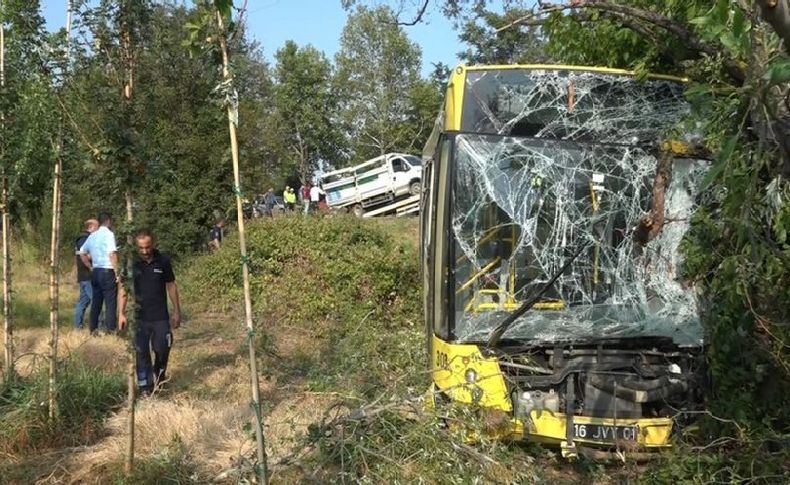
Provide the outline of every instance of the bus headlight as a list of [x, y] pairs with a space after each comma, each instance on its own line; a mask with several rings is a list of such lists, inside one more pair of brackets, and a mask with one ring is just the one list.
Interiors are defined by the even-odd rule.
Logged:
[[465, 374], [465, 378], [466, 382], [470, 384], [474, 384], [477, 380], [477, 374], [475, 370], [471, 368], [470, 368], [466, 370]]

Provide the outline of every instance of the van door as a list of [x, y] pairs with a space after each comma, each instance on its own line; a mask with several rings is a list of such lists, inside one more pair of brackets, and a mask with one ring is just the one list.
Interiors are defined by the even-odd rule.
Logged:
[[411, 179], [411, 167], [401, 156], [393, 156], [390, 161], [392, 173], [392, 190], [395, 194], [397, 196], [405, 194], [409, 192], [409, 183]]

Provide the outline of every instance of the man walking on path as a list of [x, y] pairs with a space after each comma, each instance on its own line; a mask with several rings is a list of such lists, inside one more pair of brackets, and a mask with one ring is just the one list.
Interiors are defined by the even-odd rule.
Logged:
[[[179, 328], [181, 320], [179, 295], [171, 262], [169, 256], [155, 249], [152, 232], [142, 229], [136, 234], [135, 243], [139, 254], [132, 263], [132, 275], [134, 296], [136, 304], [136, 323], [135, 336], [137, 381], [141, 394], [148, 395], [166, 381], [166, 370], [170, 351], [173, 341], [172, 330]], [[125, 292], [122, 287], [120, 294], [120, 310], [119, 319], [120, 327], [124, 328], [127, 322], [125, 314], [127, 300]], [[168, 294], [173, 307], [172, 316], [168, 311], [167, 299]], [[151, 360], [151, 346], [153, 348], [155, 359]]]
[[75, 241], [75, 255], [77, 274], [77, 278], [79, 289], [79, 296], [75, 310], [74, 323], [76, 329], [83, 329], [83, 320], [85, 311], [91, 303], [92, 297], [91, 270], [83, 263], [81, 256], [81, 249], [91, 233], [95, 232], [99, 226], [97, 219], [88, 219], [84, 224], [84, 229], [82, 233]]
[[103, 303], [105, 308], [105, 325], [108, 332], [116, 331], [117, 305], [117, 286], [119, 281], [117, 248], [115, 236], [111, 229], [112, 225], [111, 216], [107, 213], [100, 213], [98, 219], [100, 227], [88, 237], [80, 249], [80, 257], [87, 268], [91, 271], [92, 295], [90, 323], [90, 329], [92, 333], [97, 331], [99, 319]]

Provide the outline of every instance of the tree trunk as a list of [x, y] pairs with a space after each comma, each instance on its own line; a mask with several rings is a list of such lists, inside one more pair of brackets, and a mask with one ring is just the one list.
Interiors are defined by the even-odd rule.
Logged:
[[[126, 221], [130, 226], [133, 221], [133, 196], [130, 189], [126, 189], [124, 196], [125, 197], [126, 217]], [[127, 242], [131, 243], [132, 236], [130, 232]]]
[[[239, 154], [236, 129], [237, 115], [236, 111], [237, 107], [229, 103], [227, 107], [232, 159], [236, 197], [237, 219], [242, 267], [246, 326], [248, 334], [252, 404], [255, 414], [255, 426], [258, 464], [257, 471], [260, 483], [268, 484], [268, 475], [263, 428], [263, 421], [261, 408], [254, 334], [255, 329], [252, 317], [249, 272], [246, 247], [245, 228], [242, 208], [241, 187], [239, 164]], [[216, 13], [220, 33], [219, 37], [223, 63], [223, 76], [225, 81], [232, 86], [229, 65], [228, 49], [223, 19], [218, 9]]]
[[[131, 310], [132, 318], [128, 321], [129, 343], [129, 360], [127, 387], [127, 401], [128, 421], [127, 425], [128, 437], [127, 448], [125, 460], [125, 470], [127, 474], [131, 474], [134, 468], [135, 438], [136, 371], [135, 354], [136, 302], [131, 285], [127, 285], [127, 297], [131, 304]], [[129, 105], [132, 99], [134, 90], [134, 56], [129, 24], [124, 22], [121, 34], [124, 60], [126, 72], [122, 99], [128, 117], [131, 112]], [[132, 176], [127, 176], [127, 187], [124, 194], [126, 212], [128, 257], [127, 261], [129, 273], [131, 275], [131, 254], [133, 242], [132, 227], [134, 213], [133, 209], [134, 205], [131, 184]], [[127, 170], [131, 170], [133, 159], [129, 156], [126, 164]], [[129, 127], [132, 123], [130, 116], [126, 121]]]
[[666, 193], [671, 182], [673, 155], [668, 151], [662, 153], [657, 163], [656, 174], [653, 181], [651, 209], [650, 213], [642, 217], [633, 234], [634, 240], [639, 244], [643, 246], [650, 242], [660, 233], [664, 226], [665, 220], [665, 205]]

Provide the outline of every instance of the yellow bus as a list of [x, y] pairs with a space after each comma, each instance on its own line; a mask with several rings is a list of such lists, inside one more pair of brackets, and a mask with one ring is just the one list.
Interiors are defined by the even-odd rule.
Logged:
[[681, 281], [682, 259], [679, 247], [700, 198], [700, 186], [709, 162], [690, 155], [693, 131], [684, 125], [689, 109], [684, 97], [684, 80], [668, 76], [637, 77], [634, 73], [615, 69], [551, 65], [459, 66], [452, 72], [443, 111], [425, 149], [420, 229], [427, 345], [435, 401], [465, 404], [501, 424], [495, 436], [508, 439], [526, 439], [560, 446], [564, 456], [643, 453], [668, 446], [683, 417], [703, 406], [704, 340], [697, 292], [691, 283]]

